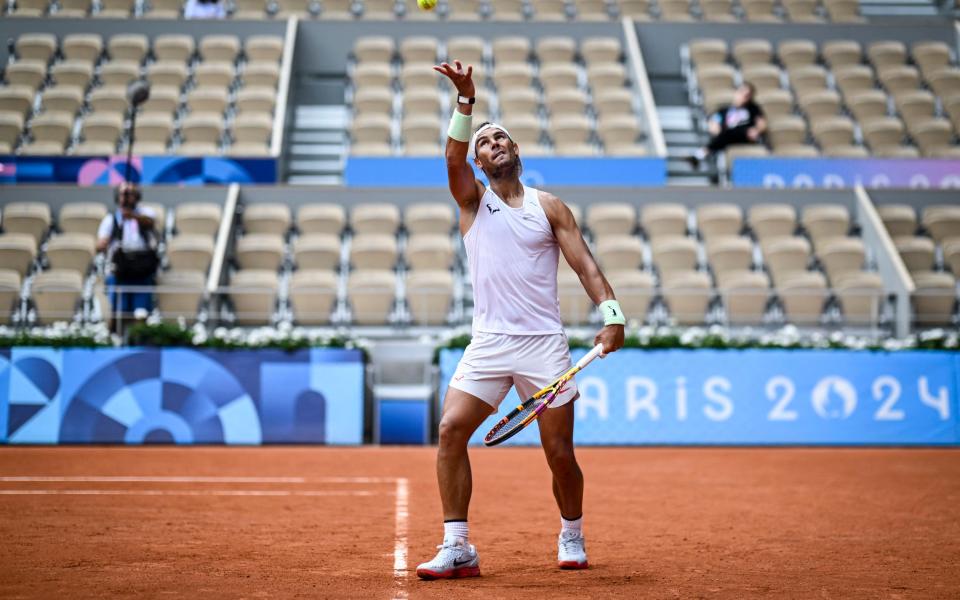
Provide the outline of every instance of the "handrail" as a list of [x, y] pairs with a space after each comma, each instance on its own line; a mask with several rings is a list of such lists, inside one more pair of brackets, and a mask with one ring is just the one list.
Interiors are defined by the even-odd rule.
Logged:
[[271, 139], [270, 150], [271, 157], [279, 158], [283, 144], [283, 138], [287, 113], [287, 106], [292, 78], [294, 50], [299, 20], [294, 15], [288, 18], [284, 41], [284, 47], [281, 62], [277, 99], [274, 110], [274, 126]]
[[632, 74], [638, 88], [643, 105], [643, 111], [650, 138], [655, 154], [659, 157], [667, 157], [667, 150], [662, 128], [657, 111], [648, 75], [636, 31], [633, 19], [629, 17], [622, 17], [622, 24], [625, 43], [625, 50], [632, 66]]
[[233, 183], [228, 186], [227, 195], [221, 215], [221, 219], [215, 243], [214, 254], [212, 258], [206, 285], [206, 293], [211, 296], [215, 293], [220, 283], [227, 250], [232, 231], [233, 223], [235, 219], [240, 190], [239, 184]]

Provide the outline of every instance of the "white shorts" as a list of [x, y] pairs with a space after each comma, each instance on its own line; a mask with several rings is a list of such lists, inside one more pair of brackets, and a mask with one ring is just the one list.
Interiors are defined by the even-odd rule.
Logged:
[[[514, 385], [521, 401], [525, 401], [536, 392], [550, 384], [572, 366], [567, 338], [563, 333], [544, 335], [520, 335], [477, 333], [473, 337], [448, 385], [479, 398], [496, 409]], [[559, 407], [574, 399], [577, 393], [576, 380], [571, 380], [550, 407]]]

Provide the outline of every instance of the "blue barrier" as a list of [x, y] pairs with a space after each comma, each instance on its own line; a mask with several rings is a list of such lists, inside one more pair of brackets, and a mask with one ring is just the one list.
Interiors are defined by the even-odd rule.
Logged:
[[286, 443], [359, 444], [363, 439], [363, 357], [358, 350], [312, 349], [288, 353], [278, 350], [225, 351], [172, 348], [86, 349], [15, 348], [0, 350], [0, 442], [14, 444], [97, 443], [257, 444]]
[[[599, 158], [523, 158], [523, 172], [521, 178], [525, 184], [534, 187], [542, 185], [595, 186], [665, 186], [667, 177], [666, 159], [654, 157], [626, 158]], [[444, 187], [448, 186], [445, 160], [441, 157], [417, 157], [403, 158], [381, 157], [351, 157], [347, 159], [344, 174], [346, 186], [381, 187]], [[482, 180], [486, 179], [482, 172], [475, 168], [476, 176]]]
[[[155, 156], [133, 157], [131, 164], [131, 179], [146, 184], [194, 185], [239, 183], [244, 184], [268, 184], [277, 182], [277, 160], [270, 157], [254, 158]], [[0, 156], [0, 184], [51, 183], [70, 183], [82, 185], [114, 185], [123, 181], [127, 162], [125, 156], [76, 157], [72, 156], [38, 157], [34, 156]]]
[[738, 187], [789, 188], [852, 188], [859, 184], [867, 188], [960, 188], [960, 160], [938, 159], [857, 159], [801, 158], [737, 158], [733, 164], [731, 176], [733, 185]]
[[[580, 444], [848, 444], [939, 445], [960, 443], [957, 396], [960, 385], [960, 353], [923, 351], [879, 352], [793, 350], [675, 350], [647, 351], [626, 349], [594, 362], [577, 379], [581, 397], [576, 404], [575, 441]], [[443, 350], [440, 357], [442, 395], [463, 351]], [[485, 432], [509, 409], [520, 401], [512, 390], [497, 415], [487, 418], [470, 442], [479, 445]], [[538, 444], [538, 431], [531, 426], [506, 443], [525, 445]], [[574, 361], [587, 351], [573, 350]]]

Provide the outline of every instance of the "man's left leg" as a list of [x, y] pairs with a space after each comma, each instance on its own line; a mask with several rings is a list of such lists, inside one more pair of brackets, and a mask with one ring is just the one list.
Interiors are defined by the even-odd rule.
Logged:
[[553, 490], [561, 515], [561, 532], [558, 544], [558, 566], [567, 569], [582, 569], [588, 566], [582, 530], [582, 507], [584, 483], [583, 475], [576, 460], [573, 441], [574, 417], [574, 403], [572, 399], [562, 406], [548, 409], [537, 419], [542, 445], [553, 476]]

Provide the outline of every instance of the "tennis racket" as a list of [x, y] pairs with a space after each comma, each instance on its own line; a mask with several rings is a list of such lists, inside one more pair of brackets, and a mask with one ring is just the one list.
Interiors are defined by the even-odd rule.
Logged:
[[537, 392], [530, 398], [512, 410], [488, 432], [483, 442], [487, 446], [493, 446], [503, 442], [514, 436], [531, 423], [550, 405], [563, 390], [565, 385], [594, 359], [603, 354], [603, 344], [598, 344], [572, 367], [556, 379], [553, 383]]

